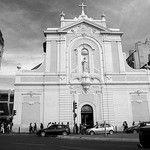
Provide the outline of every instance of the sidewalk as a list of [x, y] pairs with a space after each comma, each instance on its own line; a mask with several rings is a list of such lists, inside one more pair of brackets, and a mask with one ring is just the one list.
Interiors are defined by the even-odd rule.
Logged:
[[139, 134], [135, 134], [131, 133], [132, 134], [122, 133], [115, 133], [112, 135], [107, 134], [107, 136], [104, 135], [106, 134], [92, 135], [84, 135], [76, 134], [72, 134], [65, 136], [59, 135], [58, 138], [73, 139], [79, 139], [88, 140], [92, 140], [107, 141], [116, 141], [131, 142], [139, 142]]

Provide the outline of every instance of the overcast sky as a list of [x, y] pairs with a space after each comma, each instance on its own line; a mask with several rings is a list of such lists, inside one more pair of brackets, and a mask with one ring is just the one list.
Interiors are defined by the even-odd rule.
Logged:
[[43, 50], [42, 45], [45, 40], [43, 32], [46, 28], [50, 27], [52, 28], [59, 27], [60, 23], [60, 16], [59, 16], [62, 11], [66, 14], [65, 18], [71, 18], [78, 17], [81, 13], [81, 8], [77, 6], [83, 3], [87, 5], [85, 12], [88, 17], [92, 17], [94, 19], [100, 19], [103, 12], [106, 16], [107, 26], [109, 28], [119, 28], [123, 33], [122, 41], [123, 51], [126, 52], [129, 50], [134, 49], [135, 42], [140, 41], [144, 42], [146, 38], [150, 38], [150, 0], [0, 0], [0, 28], [2, 32], [5, 43], [2, 67], [1, 70], [10, 70], [14, 71], [19, 63], [22, 65], [22, 69], [30, 69], [42, 62], [43, 56]]

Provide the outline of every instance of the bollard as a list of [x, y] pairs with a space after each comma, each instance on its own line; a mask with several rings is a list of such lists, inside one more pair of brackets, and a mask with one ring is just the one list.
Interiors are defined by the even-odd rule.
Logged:
[[107, 136], [106, 125], [106, 121], [104, 121], [104, 125], [105, 131], [105, 136]]
[[115, 126], [115, 131], [117, 134], [117, 126]]
[[18, 134], [20, 134], [20, 125], [18, 129]]

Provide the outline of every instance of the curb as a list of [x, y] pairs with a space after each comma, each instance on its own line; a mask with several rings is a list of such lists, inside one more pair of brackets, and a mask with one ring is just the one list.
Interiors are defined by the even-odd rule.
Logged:
[[87, 137], [77, 136], [79, 137], [73, 136], [66, 136], [58, 135], [57, 138], [69, 139], [84, 140], [88, 140], [103, 141], [109, 141], [124, 142], [139, 142], [139, 140], [138, 139], [134, 139], [120, 138], [110, 138], [104, 137], [106, 138], [101, 137], [97, 138], [99, 137]]

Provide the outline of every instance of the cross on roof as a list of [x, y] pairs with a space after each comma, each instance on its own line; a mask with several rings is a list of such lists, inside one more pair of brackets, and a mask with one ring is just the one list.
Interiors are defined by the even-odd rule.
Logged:
[[80, 15], [85, 16], [84, 10], [84, 6], [85, 7], [88, 5], [84, 5], [83, 3], [80, 5], [78, 6], [81, 7], [82, 11], [82, 14]]

